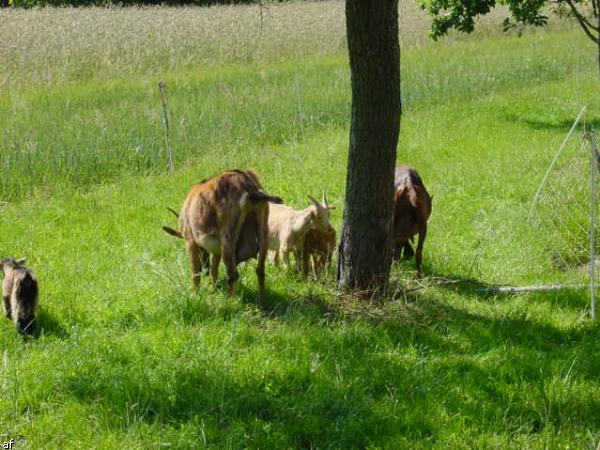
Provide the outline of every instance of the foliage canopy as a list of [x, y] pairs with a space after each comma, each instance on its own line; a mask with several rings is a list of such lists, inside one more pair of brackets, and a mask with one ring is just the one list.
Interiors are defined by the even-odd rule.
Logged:
[[433, 16], [433, 20], [430, 34], [435, 40], [444, 35], [453, 28], [459, 31], [468, 33], [473, 32], [477, 16], [488, 14], [498, 5], [507, 6], [509, 13], [509, 17], [505, 18], [503, 24], [505, 31], [520, 25], [527, 25], [542, 26], [548, 23], [548, 13], [552, 12], [562, 17], [572, 17], [576, 19], [587, 36], [596, 44], [600, 45], [599, 27], [600, 5], [599, 0], [423, 0], [420, 5]]

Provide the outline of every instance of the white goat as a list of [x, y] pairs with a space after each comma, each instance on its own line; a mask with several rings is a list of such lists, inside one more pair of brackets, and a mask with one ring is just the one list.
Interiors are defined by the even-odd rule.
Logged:
[[303, 255], [303, 246], [306, 233], [311, 229], [316, 229], [329, 234], [334, 230], [329, 221], [329, 210], [334, 209], [334, 205], [328, 205], [326, 194], [324, 194], [322, 203], [309, 195], [308, 197], [313, 204], [302, 210], [298, 211], [284, 205], [271, 204], [269, 210], [268, 229], [269, 233], [268, 248], [275, 252], [273, 260], [278, 265], [278, 258], [280, 253], [287, 270], [290, 268], [289, 253], [293, 251], [296, 264], [296, 270], [300, 272]]

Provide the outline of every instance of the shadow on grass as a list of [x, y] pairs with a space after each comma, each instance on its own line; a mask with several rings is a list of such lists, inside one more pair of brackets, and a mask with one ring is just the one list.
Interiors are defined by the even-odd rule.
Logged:
[[426, 289], [437, 288], [453, 292], [471, 298], [475, 297], [480, 299], [489, 300], [505, 299], [516, 295], [511, 293], [498, 291], [495, 289], [500, 286], [473, 277], [449, 272], [443, 269], [427, 264], [424, 265], [423, 275], [420, 279], [413, 275], [414, 271], [408, 270], [404, 270], [408, 267], [406, 261], [395, 262], [395, 267], [400, 270], [402, 274], [409, 273], [409, 277], [401, 277], [394, 280], [396, 293], [393, 298], [401, 298], [407, 293], [417, 293]]
[[373, 407], [375, 402], [382, 399], [382, 394], [365, 393], [363, 383], [353, 386], [337, 382], [335, 372], [328, 370], [318, 375], [312, 374], [304, 365], [284, 371], [268, 370], [265, 377], [237, 375], [221, 366], [189, 366], [176, 369], [167, 378], [169, 387], [152, 388], [143, 382], [143, 377], [127, 373], [118, 380], [90, 374], [69, 381], [69, 388], [74, 396], [83, 401], [100, 401], [110, 411], [111, 427], [124, 428], [126, 418], [149, 424], [203, 422], [210, 443], [219, 447], [228, 440], [247, 447], [276, 448], [309, 448], [334, 445], [345, 448], [363, 448], [382, 435], [381, 430], [393, 430], [415, 436], [431, 436], [434, 429], [433, 419], [419, 416], [412, 418], [391, 417], [385, 410]]
[[[569, 119], [559, 120], [542, 120], [530, 119], [514, 114], [506, 114], [504, 119], [510, 122], [521, 123], [535, 130], [563, 130], [565, 134], [569, 131], [575, 121], [576, 115]], [[594, 128], [596, 131], [600, 130], [600, 118], [588, 118], [585, 119], [586, 129]], [[582, 124], [580, 123], [577, 128], [580, 133], [583, 129]]]
[[38, 312], [36, 320], [37, 324], [36, 328], [33, 334], [34, 337], [38, 338], [41, 336], [50, 336], [57, 337], [61, 339], [65, 339], [69, 337], [69, 335], [67, 331], [59, 321], [45, 309], [41, 308]]
[[[66, 381], [67, 390], [81, 401], [99, 403], [110, 411], [111, 427], [125, 428], [132, 419], [148, 424], [203, 423], [213, 444], [218, 446], [229, 440], [243, 446], [311, 448], [332, 446], [361, 448], [388, 443], [396, 439], [430, 442], [440, 436], [450, 417], [458, 415], [466, 419], [475, 430], [500, 433], [510, 431], [527, 434], [571, 426], [593, 429], [600, 420], [600, 411], [593, 396], [588, 398], [564, 382], [566, 376], [582, 382], [595, 382], [600, 366], [596, 344], [600, 338], [598, 326], [564, 330], [543, 322], [524, 317], [491, 317], [466, 311], [447, 304], [435, 297], [425, 297], [396, 308], [385, 305], [387, 317], [351, 317], [340, 315], [334, 324], [290, 323], [282, 339], [256, 338], [249, 345], [267, 345], [269, 353], [249, 360], [242, 355], [253, 355], [253, 349], [240, 344], [231, 348], [218, 347], [213, 355], [202, 352], [185, 364], [142, 366], [133, 359], [137, 356], [124, 349], [111, 349], [120, 364], [112, 370], [82, 372]], [[281, 298], [271, 296], [265, 311], [277, 320], [285, 308]], [[289, 316], [305, 315], [305, 310], [293, 310]], [[321, 301], [313, 309], [320, 311]]]
[[504, 298], [512, 296], [513, 294], [495, 291], [496, 285], [482, 281], [472, 277], [466, 277], [455, 274], [442, 273], [433, 271], [428, 271], [424, 283], [426, 287], [435, 287], [454, 292], [469, 297], [477, 297], [483, 299], [493, 299]]
[[426, 267], [424, 279], [421, 286], [416, 289], [429, 288], [438, 288], [442, 290], [453, 292], [465, 297], [488, 301], [506, 301], [526, 294], [529, 302], [544, 303], [551, 303], [570, 308], [585, 308], [589, 302], [589, 292], [587, 288], [573, 287], [561, 289], [517, 292], [505, 291], [498, 291], [499, 287], [524, 287], [516, 285], [502, 285], [490, 283], [471, 277], [445, 272], [434, 267]]
[[[43, 336], [50, 336], [65, 339], [69, 337], [67, 330], [63, 327], [61, 323], [57, 320], [49, 313], [44, 309], [42, 308], [37, 312], [34, 330], [31, 334], [22, 334], [21, 336], [26, 340], [36, 340]], [[17, 328], [13, 326], [12, 321], [5, 320], [8, 323], [12, 323], [15, 333], [18, 334]], [[4, 313], [1, 317], [4, 318]]]
[[[235, 299], [191, 295], [178, 303], [164, 302], [161, 316], [171, 316], [174, 330], [179, 330], [178, 320], [189, 326], [202, 326], [203, 320], [212, 320], [211, 327], [220, 327], [220, 320], [226, 321], [252, 310], [261, 320], [244, 322], [243, 329], [252, 329], [253, 339], [234, 344], [192, 347], [177, 360], [170, 354], [149, 353], [154, 364], [140, 364], [139, 355], [125, 347], [109, 347], [114, 366], [96, 370], [94, 364], [86, 365], [65, 380], [65, 390], [79, 400], [105, 409], [109, 428], [126, 429], [133, 422], [168, 425], [201, 424], [209, 445], [272, 448], [352, 447], [358, 448], [420, 442], [429, 447], [456, 425], [452, 418], [459, 417], [469, 425], [461, 432], [498, 434], [507, 433], [532, 435], [563, 428], [594, 430], [600, 419], [597, 395], [580, 388], [595, 383], [600, 366], [600, 328], [592, 324], [563, 329], [523, 311], [494, 315], [453, 305], [444, 299], [444, 288], [468, 296], [485, 284], [479, 280], [429, 271], [429, 276], [458, 281], [440, 289], [419, 291], [395, 300], [370, 302], [304, 290], [292, 298], [268, 288], [264, 307], [258, 307], [256, 289], [240, 284]], [[164, 331], [164, 339], [177, 339], [177, 331]], [[232, 333], [229, 323], [222, 332]], [[217, 290], [225, 292], [221, 282]]]

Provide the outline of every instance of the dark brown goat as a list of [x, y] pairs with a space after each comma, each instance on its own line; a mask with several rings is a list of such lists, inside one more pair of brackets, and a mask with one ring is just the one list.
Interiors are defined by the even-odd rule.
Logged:
[[166, 227], [162, 228], [169, 233], [185, 240], [192, 271], [193, 284], [197, 288], [200, 284], [200, 275], [203, 265], [208, 265], [208, 254], [213, 255], [210, 272], [214, 288], [216, 281], [221, 257], [227, 269], [229, 290], [230, 295], [234, 294], [235, 282], [238, 278], [237, 264], [257, 256], [258, 264], [256, 271], [259, 287], [259, 301], [262, 305], [264, 299], [265, 261], [267, 250], [267, 239], [269, 202], [281, 203], [281, 199], [267, 195], [263, 190], [255, 172], [251, 170], [236, 170], [225, 171], [219, 175], [194, 185], [184, 201], [179, 217], [179, 231]]
[[33, 333], [36, 323], [35, 317], [38, 303], [38, 282], [33, 270], [22, 265], [26, 259], [15, 259], [10, 257], [0, 260], [0, 266], [4, 275], [4, 279], [2, 285], [2, 293], [4, 302], [5, 316], [13, 321], [18, 331], [23, 334], [29, 334]]
[[330, 267], [332, 258], [336, 243], [336, 231], [333, 229], [328, 233], [315, 229], [310, 229], [305, 236], [303, 248], [303, 273], [306, 277], [310, 269], [310, 263], [311, 259], [316, 278], [319, 279], [322, 272], [326, 269]]
[[420, 236], [416, 251], [416, 272], [421, 275], [422, 263], [422, 251], [427, 232], [427, 222], [432, 210], [432, 200], [416, 170], [408, 165], [398, 165], [395, 170], [395, 197], [394, 230], [395, 245], [394, 254], [395, 258], [400, 258], [402, 253], [405, 259], [410, 259], [415, 253], [410, 243], [416, 233]]

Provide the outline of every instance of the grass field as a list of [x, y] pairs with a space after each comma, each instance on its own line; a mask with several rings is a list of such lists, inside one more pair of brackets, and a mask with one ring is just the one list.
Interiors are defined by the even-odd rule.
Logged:
[[[416, 165], [435, 200], [424, 258], [426, 278], [421, 289], [365, 303], [336, 295], [333, 273], [322, 285], [267, 266], [267, 306], [258, 308], [253, 263], [243, 267], [237, 296], [226, 298], [223, 271], [217, 293], [211, 293], [204, 278], [201, 293], [192, 293], [184, 247], [159, 229], [174, 220], [164, 207], [178, 207], [191, 184], [228, 167], [255, 167], [267, 190], [299, 208], [307, 204], [306, 193], [318, 195], [325, 189], [338, 207], [343, 204], [350, 99], [342, 2], [275, 4], [266, 11], [262, 39], [257, 7], [219, 7], [203, 9], [79, 9], [0, 11], [0, 165], [0, 255], [26, 256], [41, 280], [40, 332], [33, 340], [19, 337], [7, 319], [0, 326], [0, 442], [14, 438], [18, 448], [575, 448], [594, 449], [600, 439], [600, 329], [589, 317], [587, 292], [567, 292], [508, 296], [479, 294], [468, 284], [436, 286], [438, 278], [512, 284], [571, 281], [574, 272], [557, 269], [547, 253], [556, 237], [526, 220], [529, 204], [540, 179], [582, 105], [589, 105], [588, 123], [599, 124], [600, 94], [593, 49], [579, 30], [564, 22], [520, 36], [500, 34], [496, 15], [476, 35], [431, 43], [426, 39], [427, 21], [409, 4], [402, 5], [402, 65], [403, 117], [398, 159]], [[165, 79], [172, 122], [176, 172], [168, 175], [157, 80]], [[393, 280], [399, 286], [416, 286], [411, 263], [394, 267]], [[338, 230], [341, 224], [341, 210], [332, 217]], [[578, 137], [567, 151], [577, 152]]]

